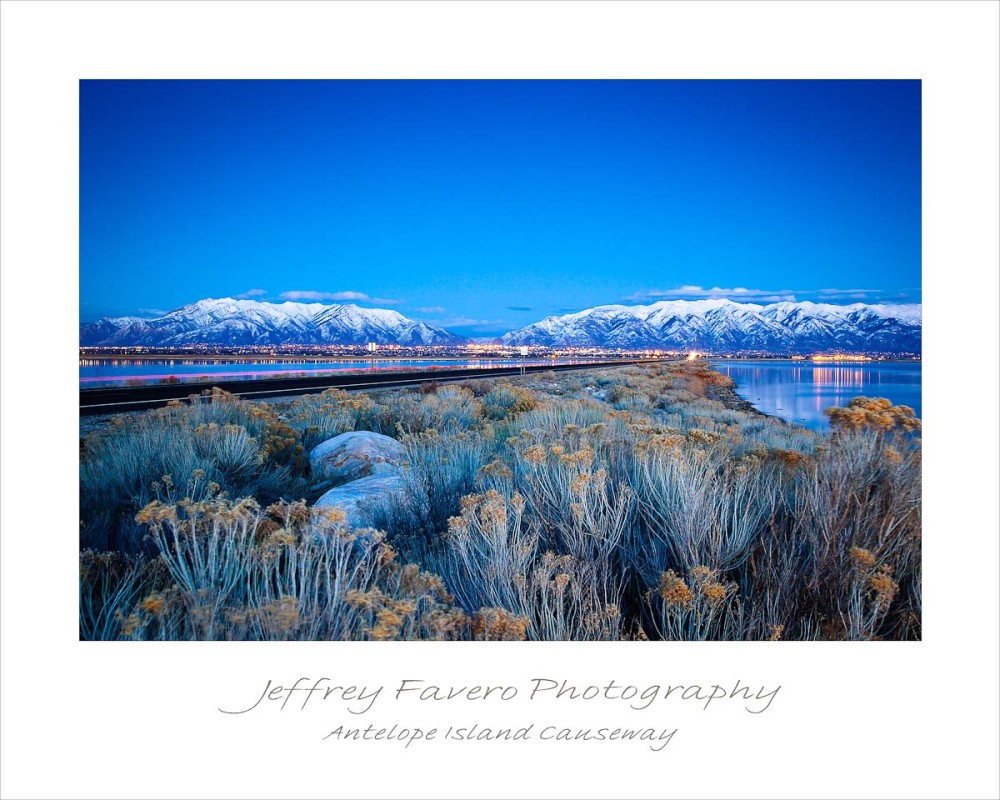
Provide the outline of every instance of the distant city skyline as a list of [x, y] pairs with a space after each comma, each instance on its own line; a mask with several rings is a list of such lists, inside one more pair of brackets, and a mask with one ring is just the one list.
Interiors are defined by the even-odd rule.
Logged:
[[382, 307], [470, 337], [496, 335], [541, 319], [603, 304], [712, 297], [763, 303], [786, 299], [826, 302], [920, 302], [920, 85], [918, 81], [81, 81], [81, 320], [111, 315], [153, 316], [205, 297], [241, 297], [267, 301], [346, 302]]

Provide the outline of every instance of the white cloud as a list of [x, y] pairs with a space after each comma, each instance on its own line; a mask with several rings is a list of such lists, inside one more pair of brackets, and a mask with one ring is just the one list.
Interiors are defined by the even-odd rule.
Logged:
[[417, 312], [425, 314], [442, 314], [446, 313], [446, 309], [442, 307], [438, 306], [431, 306], [427, 307], [418, 307], [414, 309]]
[[236, 299], [247, 299], [266, 295], [268, 291], [258, 288], [254, 288], [235, 295]]
[[831, 288], [817, 290], [816, 294], [819, 300], [851, 300], [864, 301], [874, 299], [881, 297], [885, 294], [884, 290], [872, 289], [839, 289]]
[[283, 291], [279, 296], [283, 299], [293, 301], [319, 301], [328, 300], [342, 302], [360, 302], [379, 305], [397, 305], [404, 301], [395, 299], [372, 297], [363, 292], [349, 291], [325, 292], [306, 290]]
[[839, 303], [854, 301], [875, 302], [882, 300], [907, 298], [906, 292], [892, 292], [882, 289], [850, 288], [846, 289], [830, 288], [809, 290], [799, 289], [768, 290], [742, 287], [725, 288], [721, 287], [706, 288], [693, 285], [683, 285], [673, 289], [665, 290], [642, 290], [625, 298], [625, 302], [635, 302], [639, 303], [670, 299], [729, 299], [742, 302], [760, 302], [765, 303], [785, 301], [794, 302], [801, 298], [814, 298], [820, 301]]
[[169, 312], [167, 310], [152, 308], [139, 308], [137, 311], [140, 317], [144, 317], [155, 318], [163, 316]]
[[795, 302], [797, 293], [792, 290], [767, 290], [742, 287], [725, 288], [721, 287], [706, 288], [694, 285], [683, 285], [673, 289], [663, 290], [656, 289], [642, 290], [624, 299], [634, 302], [645, 302], [666, 299], [729, 299], [747, 301], [757, 300], [770, 302], [783, 301]]
[[904, 303], [919, 303], [921, 290], [917, 288], [907, 288], [896, 290], [857, 288], [859, 289], [822, 289], [814, 291], [819, 301], [829, 301], [835, 303], [846, 301], [855, 301], [869, 303], [883, 303], [887, 302]]
[[465, 316], [455, 316], [450, 318], [431, 320], [427, 320], [428, 323], [438, 327], [449, 328], [455, 327], [472, 328], [485, 328], [502, 327], [510, 324], [505, 320], [500, 320], [478, 319]]

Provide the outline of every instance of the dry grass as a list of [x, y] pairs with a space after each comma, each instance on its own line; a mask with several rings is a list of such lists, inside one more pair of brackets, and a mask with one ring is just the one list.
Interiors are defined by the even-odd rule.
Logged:
[[[918, 639], [921, 631], [920, 546], [920, 427], [911, 410], [882, 399], [861, 399], [831, 413], [832, 432], [825, 436], [720, 403], [731, 383], [703, 365], [674, 363], [481, 381], [367, 395], [333, 391], [298, 399], [282, 408], [237, 400], [223, 393], [119, 422], [86, 440], [81, 450], [81, 632], [82, 638], [237, 639], [495, 639], [499, 640], [738, 639]], [[407, 448], [403, 497], [373, 509], [374, 530], [350, 530], [337, 515], [311, 509], [307, 451], [327, 437], [355, 428], [398, 436]]]

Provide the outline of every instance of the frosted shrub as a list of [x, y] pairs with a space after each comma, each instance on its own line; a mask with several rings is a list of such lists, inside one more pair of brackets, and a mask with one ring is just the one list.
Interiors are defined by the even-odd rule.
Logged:
[[[374, 397], [335, 390], [299, 398], [280, 407], [240, 400], [217, 390], [162, 410], [121, 419], [81, 443], [81, 545], [117, 553], [83, 551], [80, 574], [80, 632], [83, 639], [258, 639], [615, 640], [624, 638], [798, 640], [920, 639], [921, 633], [921, 425], [909, 408], [866, 397], [830, 413], [832, 432], [825, 435], [733, 407], [728, 380], [698, 363], [602, 369], [573, 377], [551, 374], [457, 386], [429, 384], [416, 391], [385, 391]], [[341, 510], [318, 511], [299, 499], [309, 490], [307, 451], [318, 442], [348, 430], [372, 430], [399, 438], [407, 450], [398, 491], [370, 501], [375, 529], [351, 530]]]
[[461, 387], [446, 385], [426, 394], [418, 393], [397, 394], [385, 397], [384, 419], [377, 430], [391, 436], [415, 435], [428, 431], [451, 433], [470, 429], [479, 421], [481, 414], [481, 403], [470, 390]]
[[433, 393], [425, 396], [420, 404], [421, 429], [432, 429], [448, 432], [464, 431], [476, 424], [481, 415], [481, 404], [469, 390], [455, 386], [443, 386]]
[[235, 424], [245, 426], [255, 435], [261, 435], [266, 421], [258, 412], [259, 408], [242, 400], [214, 386], [213, 388], [198, 395], [191, 395], [187, 402], [173, 401], [164, 408], [151, 412], [152, 416], [157, 417], [169, 424], [177, 424], [185, 427], [196, 428], [200, 426], [213, 424], [220, 426]]
[[482, 397], [482, 410], [484, 418], [492, 420], [498, 420], [516, 416], [536, 408], [539, 402], [535, 393], [527, 389], [507, 383], [500, 383]]
[[607, 601], [591, 566], [569, 556], [546, 552], [534, 561], [524, 580], [518, 584], [519, 592], [518, 608], [522, 617], [528, 621], [527, 639], [543, 641], [582, 641], [615, 640], [622, 638], [622, 619], [619, 605]]
[[175, 585], [181, 593], [191, 617], [201, 623], [200, 638], [214, 639], [219, 613], [245, 578], [252, 553], [251, 543], [259, 520], [257, 503], [247, 499], [233, 505], [220, 500], [196, 502], [183, 501], [175, 506], [153, 501], [137, 515], [137, 521], [150, 527], [152, 537]]
[[645, 393], [628, 389], [617, 391], [609, 398], [614, 408], [621, 410], [647, 410], [652, 408], [652, 403], [649, 396]]
[[318, 395], [305, 395], [295, 400], [288, 409], [288, 419], [293, 428], [299, 431], [304, 450], [308, 452], [322, 442], [346, 432], [354, 430], [360, 419], [365, 417], [365, 412], [370, 411], [373, 404], [357, 401], [352, 405], [350, 396], [346, 391], [328, 390]]
[[849, 431], [864, 430], [920, 432], [920, 420], [915, 417], [915, 412], [911, 407], [903, 405], [893, 405], [891, 401], [885, 398], [856, 397], [851, 399], [845, 407], [833, 407], [826, 411], [832, 426], [835, 430]]
[[239, 484], [244, 482], [263, 464], [263, 458], [258, 449], [258, 442], [241, 425], [229, 424], [219, 426], [215, 423], [201, 424], [195, 431], [194, 444], [196, 453], [202, 458], [209, 460], [219, 471], [227, 483]]
[[[236, 501], [216, 500], [198, 504], [151, 504], [138, 515], [154, 537], [166, 575], [163, 579], [90, 553], [81, 559], [81, 598], [102, 597], [104, 602], [96, 613], [86, 606], [81, 633], [104, 638], [171, 639], [453, 639], [470, 637], [470, 619], [454, 605], [440, 580], [412, 565], [400, 565], [381, 533], [372, 530], [350, 531], [339, 511], [310, 509], [302, 503], [279, 503], [262, 512], [251, 499]], [[105, 591], [109, 576], [125, 571], [116, 594]]]
[[[190, 483], [202, 491], [212, 482], [231, 496], [254, 496], [269, 503], [286, 491], [297, 491], [301, 482], [293, 478], [293, 471], [302, 467], [304, 452], [294, 433], [268, 405], [245, 402], [217, 390], [190, 403], [176, 403], [159, 410], [130, 417], [119, 417], [106, 430], [86, 438], [80, 462], [82, 542], [85, 547], [137, 552], [143, 548], [142, 534], [133, 516], [153, 498], [179, 500]], [[161, 493], [165, 479], [182, 494]], [[204, 499], [204, 494], [190, 494], [192, 500]]]
[[660, 637], [667, 640], [699, 641], [737, 638], [736, 617], [732, 607], [739, 603], [736, 584], [722, 579], [718, 571], [699, 566], [688, 570], [687, 581], [671, 569], [662, 574], [655, 589], [649, 593], [648, 600], [653, 611], [653, 625]]
[[135, 512], [155, 497], [154, 483], [167, 474], [186, 482], [198, 469], [214, 478], [222, 479], [208, 457], [197, 454], [194, 443], [194, 433], [190, 428], [146, 423], [133, 426], [122, 424], [88, 443], [80, 464], [82, 543], [88, 547], [135, 552], [141, 548], [141, 534], [133, 519]]
[[401, 440], [406, 447], [406, 461], [402, 472], [403, 498], [389, 498], [374, 509], [375, 525], [390, 532], [392, 540], [405, 550], [407, 554], [420, 555], [447, 529], [449, 517], [459, 513], [461, 497], [474, 491], [478, 472], [494, 455], [492, 439], [473, 432], [442, 433], [431, 429], [421, 433], [406, 435]]
[[484, 606], [505, 609], [525, 621], [524, 637], [534, 640], [582, 640], [619, 638], [621, 622], [618, 606], [610, 602], [593, 565], [571, 556], [539, 551], [539, 535], [524, 523], [525, 502], [518, 493], [508, 498], [492, 489], [481, 495], [471, 495], [463, 499], [461, 514], [449, 521], [446, 550], [440, 555], [441, 571], [447, 577], [462, 605], [469, 609]]
[[720, 447], [687, 447], [681, 450], [667, 443], [647, 448], [635, 459], [633, 480], [644, 525], [643, 530], [630, 542], [630, 551], [637, 567], [649, 582], [670, 566], [687, 571], [701, 564], [724, 572], [742, 564], [755, 540], [765, 535], [778, 498], [778, 484], [772, 468], [731, 464]]
[[891, 614], [889, 593], [885, 591], [874, 619], [864, 600], [864, 581], [858, 582], [859, 553], [871, 579], [871, 570], [879, 570], [907, 592], [919, 592], [920, 534], [920, 459], [918, 443], [903, 434], [888, 436], [881, 432], [860, 430], [838, 435], [798, 477], [791, 516], [795, 523], [796, 540], [809, 549], [806, 591], [810, 605], [836, 609], [836, 617], [831, 619], [828, 638], [872, 638], [875, 627], [907, 626], [912, 621]]
[[368, 430], [395, 437], [397, 420], [388, 406], [365, 393], [349, 392], [339, 389], [329, 389], [319, 394], [299, 396], [288, 406], [287, 420], [302, 436], [309, 449], [325, 439], [353, 430]]
[[608, 408], [607, 406], [592, 400], [561, 400], [559, 401], [548, 401], [521, 416], [517, 422], [520, 428], [534, 434], [559, 433], [569, 424], [581, 428], [603, 422]]
[[79, 603], [80, 607], [80, 639], [87, 641], [117, 639], [121, 632], [121, 609], [131, 609], [140, 598], [144, 582], [148, 580], [151, 571], [147, 564], [140, 559], [125, 557], [117, 553], [84, 550], [80, 555]]
[[531, 516], [542, 533], [545, 547], [574, 557], [592, 567], [605, 601], [618, 603], [622, 577], [618, 568], [616, 552], [622, 537], [632, 522], [633, 494], [629, 487], [611, 481], [607, 470], [598, 461], [593, 446], [577, 440], [578, 449], [570, 450], [558, 443], [549, 447], [539, 444], [518, 449], [515, 460], [514, 484], [526, 499]]
[[508, 500], [493, 489], [483, 494], [471, 494], [462, 498], [460, 514], [449, 519], [446, 538], [447, 556], [440, 561], [442, 574], [464, 608], [472, 610], [482, 607], [518, 608], [517, 580], [523, 581], [529, 565], [535, 557], [538, 543], [538, 534], [529, 531], [523, 519], [525, 502], [520, 495], [515, 494]]

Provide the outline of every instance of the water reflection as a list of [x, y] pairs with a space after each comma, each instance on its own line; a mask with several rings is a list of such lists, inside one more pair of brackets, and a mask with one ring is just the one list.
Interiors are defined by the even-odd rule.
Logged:
[[917, 362], [870, 362], [836, 365], [781, 361], [721, 361], [715, 363], [717, 369], [733, 378], [739, 395], [760, 410], [816, 429], [828, 429], [828, 420], [824, 413], [827, 407], [845, 405], [851, 398], [859, 396], [886, 397], [894, 403], [912, 406], [919, 417], [921, 413], [921, 364]]
[[325, 361], [315, 359], [273, 358], [197, 358], [175, 359], [162, 357], [130, 358], [97, 357], [79, 359], [79, 382], [82, 387], [91, 388], [121, 385], [137, 385], [162, 382], [172, 382], [256, 379], [260, 378], [304, 376], [317, 377], [326, 375], [367, 373], [377, 371], [485, 368], [504, 366], [551, 366], [563, 364], [580, 363], [578, 359], [554, 358], [501, 359], [417, 359], [349, 358]]

